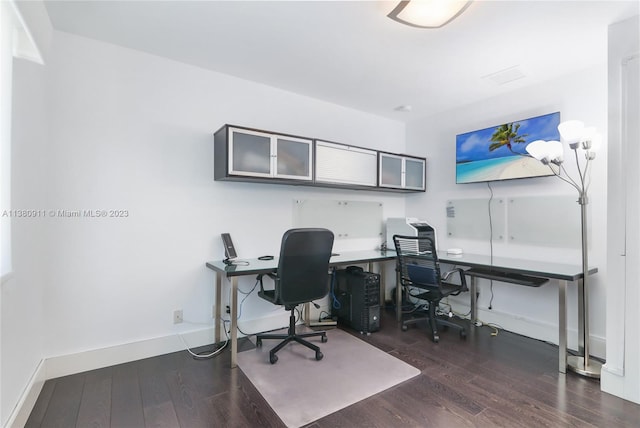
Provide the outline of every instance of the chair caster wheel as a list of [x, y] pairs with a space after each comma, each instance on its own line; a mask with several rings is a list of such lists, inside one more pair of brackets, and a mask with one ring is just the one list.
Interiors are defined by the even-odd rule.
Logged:
[[262, 340], [260, 339], [256, 339], [256, 347], [261, 348], [262, 346]]
[[436, 335], [433, 338], [433, 342], [436, 343], [438, 343], [440, 338], [438, 337], [440, 336]]
[[278, 359], [277, 355], [273, 354], [270, 354], [270, 355], [269, 359], [271, 364], [275, 364], [278, 360]]
[[324, 336], [321, 336], [321, 341], [322, 343], [326, 343], [328, 340], [327, 336], [326, 335], [322, 335]]
[[406, 325], [402, 325], [401, 328], [401, 330], [406, 332], [408, 330], [408, 326]]
[[467, 335], [465, 330], [461, 330], [459, 334], [460, 334], [460, 338], [465, 339]]
[[315, 357], [316, 360], [319, 361], [323, 359], [323, 355], [322, 352], [318, 351], [317, 350]]

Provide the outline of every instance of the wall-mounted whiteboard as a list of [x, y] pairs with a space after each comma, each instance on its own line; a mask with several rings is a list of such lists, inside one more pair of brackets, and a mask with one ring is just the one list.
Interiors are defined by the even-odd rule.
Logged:
[[508, 204], [508, 229], [509, 241], [520, 244], [531, 244], [551, 247], [570, 248], [581, 248], [581, 213], [580, 206], [577, 202], [577, 192], [575, 196], [534, 196], [507, 198]]
[[447, 201], [447, 235], [452, 238], [468, 239], [475, 240], [484, 240], [489, 241], [490, 236], [493, 236], [493, 241], [501, 242], [505, 240], [505, 200], [502, 198], [494, 198], [490, 204], [488, 199], [469, 199], [451, 200]]
[[329, 229], [334, 233], [335, 239], [381, 238], [383, 230], [383, 206], [382, 202], [358, 201], [312, 200], [293, 200], [293, 221], [294, 227], [320, 227]]
[[[562, 248], [581, 248], [581, 212], [576, 196], [567, 195], [535, 196], [495, 198], [491, 201], [491, 217], [489, 217], [489, 199], [471, 199], [451, 200], [447, 202], [447, 235], [452, 238], [489, 241], [491, 228], [494, 241]], [[587, 205], [588, 230], [589, 226], [589, 205]]]

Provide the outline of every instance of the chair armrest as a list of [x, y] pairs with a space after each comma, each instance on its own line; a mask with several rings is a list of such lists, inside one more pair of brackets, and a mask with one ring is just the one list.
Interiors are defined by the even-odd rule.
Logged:
[[466, 281], [466, 277], [464, 273], [464, 270], [460, 268], [455, 268], [455, 269], [445, 272], [442, 276], [442, 281], [446, 281], [450, 284], [453, 284], [450, 282], [448, 282], [449, 278], [450, 277], [455, 274], [459, 275], [460, 281], [460, 290], [458, 293], [465, 291], [468, 291], [468, 289]]
[[452, 274], [456, 273], [456, 271], [455, 269], [453, 270], [448, 271], [443, 274], [442, 275], [442, 279], [446, 281], [447, 281]]
[[256, 278], [260, 285], [260, 289], [263, 293], [264, 291], [263, 280], [263, 276], [266, 275], [271, 278], [274, 282], [275, 283], [278, 279], [277, 272], [273, 271], [275, 272], [271, 272], [263, 274], [258, 274]]

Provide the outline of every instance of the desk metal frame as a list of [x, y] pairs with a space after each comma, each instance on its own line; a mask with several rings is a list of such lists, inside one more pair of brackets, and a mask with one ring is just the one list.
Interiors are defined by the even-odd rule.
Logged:
[[[536, 276], [558, 281], [559, 347], [559, 372], [566, 373], [567, 366], [567, 322], [566, 311], [567, 307], [566, 294], [568, 282], [577, 282], [578, 290], [578, 341], [579, 353], [584, 353], [584, 315], [581, 310], [584, 299], [583, 271], [581, 265], [565, 264], [472, 254], [449, 255], [445, 252], [439, 252], [439, 261], [443, 263], [473, 268], [490, 268], [496, 271]], [[273, 260], [265, 261], [254, 259], [246, 260], [250, 265], [227, 265], [220, 261], [207, 262], [206, 266], [216, 272], [215, 285], [215, 342], [219, 343], [221, 338], [222, 292], [222, 276], [230, 280], [230, 306], [231, 326], [230, 333], [231, 355], [231, 367], [237, 367], [237, 353], [238, 277], [272, 272], [278, 268], [278, 258]], [[385, 302], [385, 275], [383, 262], [396, 259], [396, 253], [392, 250], [384, 251], [371, 250], [346, 252], [331, 258], [329, 266], [334, 267], [352, 264], [367, 264], [369, 272], [373, 270], [373, 264], [378, 264], [378, 271], [381, 277], [380, 301]], [[470, 292], [471, 322], [474, 326], [477, 318], [476, 278], [472, 276], [469, 284]], [[401, 287], [396, 287], [396, 304], [402, 301]], [[402, 312], [396, 308], [397, 320], [401, 320]], [[589, 268], [589, 275], [597, 273], [597, 268]]]
[[[438, 260], [442, 263], [473, 268], [490, 269], [500, 272], [528, 275], [558, 280], [559, 293], [558, 297], [559, 331], [559, 372], [566, 373], [567, 366], [567, 339], [566, 294], [568, 281], [578, 283], [578, 305], [579, 353], [584, 353], [584, 315], [581, 310], [583, 306], [584, 298], [583, 270], [581, 265], [562, 264], [502, 257], [495, 257], [473, 254], [450, 255], [445, 252], [438, 252]], [[471, 275], [469, 289], [470, 295], [471, 323], [473, 327], [477, 320], [477, 290], [476, 277]], [[397, 287], [396, 302], [401, 302], [401, 287]], [[591, 268], [588, 273], [591, 275], [597, 272], [597, 268]], [[401, 311], [397, 309], [397, 319], [401, 321]]]
[[[242, 276], [263, 274], [276, 271], [278, 264], [278, 257], [273, 260], [266, 261], [255, 259], [245, 260], [249, 265], [227, 265], [220, 261], [207, 262], [206, 266], [216, 272], [215, 284], [215, 330], [214, 335], [215, 343], [219, 343], [221, 338], [221, 324], [222, 306], [221, 302], [222, 296], [222, 277], [224, 276], [229, 279], [231, 284], [230, 295], [230, 310], [231, 324], [230, 333], [231, 355], [231, 368], [237, 367], [237, 347], [238, 285], [238, 277]], [[350, 251], [331, 257], [329, 266], [334, 267], [352, 264], [368, 264], [368, 270], [372, 271], [374, 263], [378, 264], [381, 278], [381, 302], [384, 302], [385, 293], [384, 280], [384, 266], [382, 262], [396, 259], [396, 251], [386, 251], [370, 250], [368, 251]]]

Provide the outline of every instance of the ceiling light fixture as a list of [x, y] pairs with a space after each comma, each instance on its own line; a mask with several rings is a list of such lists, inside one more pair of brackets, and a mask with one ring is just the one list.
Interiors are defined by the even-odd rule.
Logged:
[[449, 0], [402, 0], [398, 4], [387, 16], [392, 19], [403, 24], [419, 28], [439, 28], [445, 25], [461, 14], [470, 4], [472, 0], [465, 1]]

